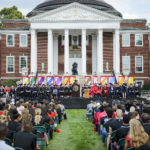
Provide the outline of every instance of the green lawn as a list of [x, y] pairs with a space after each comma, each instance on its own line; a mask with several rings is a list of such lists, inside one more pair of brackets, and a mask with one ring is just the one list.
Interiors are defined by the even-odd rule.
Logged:
[[55, 131], [54, 135], [53, 140], [50, 141], [50, 145], [48, 146], [46, 150], [106, 150], [106, 148], [103, 148], [101, 145], [101, 138], [93, 130], [93, 125], [90, 121], [86, 121], [85, 116], [85, 110], [66, 110], [67, 115], [68, 119], [63, 121], [57, 128], [57, 129], [61, 130], [61, 133], [56, 133]]

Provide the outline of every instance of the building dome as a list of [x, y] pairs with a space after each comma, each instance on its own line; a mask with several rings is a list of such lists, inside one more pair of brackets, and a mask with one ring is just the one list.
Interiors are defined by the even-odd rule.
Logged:
[[108, 4], [103, 0], [45, 0], [45, 1], [34, 8], [31, 12], [27, 14], [27, 17], [31, 17], [47, 11], [55, 9], [74, 2], [79, 2], [77, 3], [83, 4], [96, 9], [103, 11], [107, 13], [109, 13], [116, 16], [122, 17], [122, 14], [115, 9], [115, 8]]

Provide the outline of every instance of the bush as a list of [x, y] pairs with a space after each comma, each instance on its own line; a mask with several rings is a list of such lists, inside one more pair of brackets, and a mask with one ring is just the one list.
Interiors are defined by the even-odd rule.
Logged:
[[15, 83], [19, 80], [8, 80], [3, 83], [0, 83], [4, 86], [8, 86], [9, 87], [18, 85]]
[[146, 84], [143, 86], [143, 90], [150, 90], [150, 84]]

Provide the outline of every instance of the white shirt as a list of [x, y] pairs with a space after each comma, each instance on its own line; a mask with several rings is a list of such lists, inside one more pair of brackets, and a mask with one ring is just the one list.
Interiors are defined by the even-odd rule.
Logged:
[[0, 140], [0, 150], [16, 150], [14, 148], [6, 144], [5, 141]]

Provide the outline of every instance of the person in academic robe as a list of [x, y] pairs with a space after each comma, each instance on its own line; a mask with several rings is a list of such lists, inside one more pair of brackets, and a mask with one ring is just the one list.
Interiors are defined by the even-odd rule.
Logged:
[[64, 87], [61, 83], [59, 90], [60, 97], [63, 97], [64, 99]]
[[25, 88], [25, 97], [28, 98], [31, 96], [31, 89], [30, 85], [26, 85]]
[[14, 86], [13, 85], [10, 89], [10, 97], [14, 96], [15, 98], [16, 96], [16, 91]]
[[95, 97], [96, 95], [97, 87], [95, 83], [94, 86], [92, 86], [90, 91], [92, 95], [92, 97]]
[[0, 88], [0, 96], [1, 98], [4, 94], [4, 87], [2, 85]]
[[130, 84], [129, 88], [128, 86], [129, 97], [134, 97], [134, 91], [133, 84]]
[[97, 87], [96, 92], [96, 94], [98, 98], [102, 97], [103, 88], [101, 84], [100, 83]]
[[67, 84], [66, 84], [64, 88], [64, 93], [65, 97], [68, 97], [69, 95], [69, 88]]
[[136, 84], [134, 88], [135, 97], [139, 96], [140, 98], [141, 94], [141, 86], [137, 84]]
[[58, 98], [59, 92], [58, 87], [57, 89], [57, 85], [54, 85], [54, 87], [52, 93], [53, 98]]
[[114, 84], [110, 84], [109, 91], [109, 97], [113, 98], [115, 94], [116, 88], [112, 85]]
[[35, 99], [38, 95], [39, 90], [38, 86], [34, 85], [32, 87], [31, 93], [32, 91], [32, 99]]
[[104, 97], [107, 98], [108, 98], [108, 87], [106, 83], [104, 86]]

